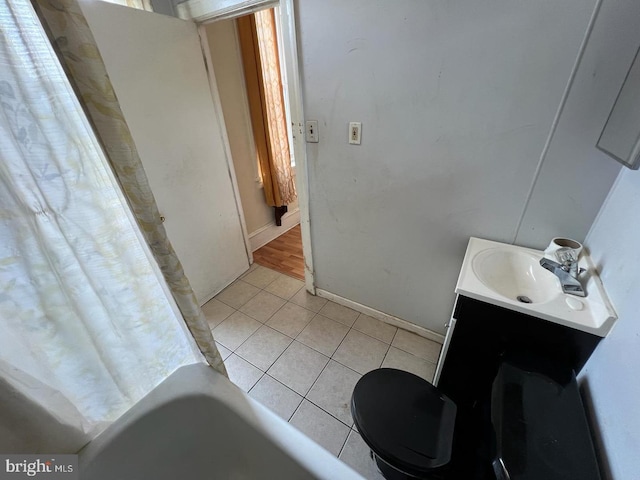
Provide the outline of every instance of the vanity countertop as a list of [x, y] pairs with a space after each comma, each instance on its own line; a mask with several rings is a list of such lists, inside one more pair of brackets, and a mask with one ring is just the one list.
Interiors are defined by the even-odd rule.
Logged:
[[458, 294], [599, 336], [604, 338], [615, 323], [617, 316], [594, 266], [589, 256], [583, 251], [578, 265], [586, 270], [579, 278], [587, 294], [586, 298], [563, 293], [560, 282], [556, 276], [539, 265], [539, 261], [544, 255], [543, 251], [472, 237], [469, 241], [455, 291]]

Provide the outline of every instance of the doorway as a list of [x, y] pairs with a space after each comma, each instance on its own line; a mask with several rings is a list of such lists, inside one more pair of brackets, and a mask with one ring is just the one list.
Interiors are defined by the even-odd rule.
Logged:
[[[283, 217], [283, 225], [280, 232], [285, 232], [299, 224], [303, 255], [301, 260], [306, 290], [315, 294], [309, 220], [308, 190], [306, 156], [302, 102], [302, 95], [298, 65], [295, 23], [292, 0], [283, 0], [275, 4], [278, 8], [276, 16], [280, 30], [282, 71], [285, 79], [284, 90], [285, 103], [289, 114], [291, 130], [290, 145], [295, 164], [295, 180], [298, 197], [298, 206], [290, 205], [288, 214]], [[190, 6], [188, 1], [178, 5], [176, 9], [179, 16], [198, 22], [203, 49], [209, 68], [213, 98], [220, 115], [227, 121], [226, 112], [222, 113], [223, 103], [222, 96], [228, 93], [224, 89], [225, 77], [229, 70], [225, 68], [213, 68], [212, 52], [216, 56], [218, 51], [211, 41], [209, 24], [216, 24], [260, 9], [275, 6], [273, 2], [259, 0], [252, 3], [250, 10], [234, 11], [229, 2], [225, 2], [225, 9], [217, 9], [218, 1], [203, 2]], [[257, 173], [254, 161], [248, 174], [230, 163], [230, 174], [237, 179], [236, 197], [241, 217], [247, 226], [250, 222], [248, 209], [240, 208], [244, 203], [240, 191], [241, 176], [256, 181]], [[251, 262], [254, 250], [265, 245], [279, 235], [270, 237], [269, 228], [251, 232], [246, 227], [245, 232]], [[231, 116], [236, 115], [235, 120], [246, 131], [250, 126], [249, 117], [239, 118], [236, 110]], [[244, 87], [244, 79], [236, 76], [235, 83], [236, 87]], [[247, 144], [245, 139], [245, 154], [250, 158], [255, 158]], [[239, 51], [237, 40], [237, 33], [233, 32], [235, 39], [232, 45]], [[253, 184], [253, 195], [262, 194]], [[231, 24], [219, 28], [232, 30]], [[232, 158], [230, 146], [228, 158]]]
[[[277, 78], [268, 87], [279, 94], [283, 101], [274, 106], [281, 116], [278, 141], [273, 143], [265, 141], [267, 122], [262, 121], [270, 113], [262, 106], [266, 101], [261, 95], [263, 88], [261, 74], [265, 64], [250, 43], [247, 48], [247, 35], [252, 35], [250, 23], [257, 24], [247, 14], [239, 19], [233, 18], [207, 23], [203, 26], [210, 57], [225, 123], [229, 147], [236, 175], [241, 209], [244, 216], [248, 238], [248, 250], [253, 256], [253, 261], [304, 281], [304, 264], [300, 223], [300, 213], [297, 197], [287, 203], [287, 211], [281, 216], [274, 215], [280, 209], [269, 206], [265, 197], [272, 192], [265, 191], [272, 186], [263, 184], [265, 176], [259, 159], [271, 154], [270, 148], [279, 150], [274, 153], [287, 169], [286, 174], [295, 177], [296, 169], [290, 118], [285, 86], [287, 81], [283, 68], [270, 68], [269, 73]], [[280, 17], [276, 9], [263, 10], [260, 15], [271, 19]], [[274, 35], [269, 30], [270, 38], [275, 40], [278, 49], [281, 43], [280, 35]], [[277, 61], [283, 57], [274, 47], [273, 55]], [[263, 33], [254, 26], [253, 35]], [[280, 26], [276, 24], [276, 30], [280, 33]], [[270, 182], [271, 178], [267, 174], [266, 181]]]

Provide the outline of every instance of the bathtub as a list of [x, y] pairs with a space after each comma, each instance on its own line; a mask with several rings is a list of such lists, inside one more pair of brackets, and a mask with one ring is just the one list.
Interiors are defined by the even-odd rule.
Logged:
[[362, 480], [360, 476], [328, 452], [261, 405], [246, 395], [221, 375], [204, 364], [181, 367], [79, 452], [80, 479], [85, 480], [189, 480], [209, 479], [232, 480], [272, 479], [277, 480], [295, 479]]

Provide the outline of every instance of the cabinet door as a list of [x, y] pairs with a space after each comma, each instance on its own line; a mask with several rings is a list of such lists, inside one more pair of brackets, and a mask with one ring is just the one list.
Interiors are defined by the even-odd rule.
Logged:
[[599, 337], [544, 320], [465, 297], [459, 295], [454, 313], [456, 324], [446, 356], [443, 360], [438, 387], [461, 406], [488, 398], [494, 378], [503, 359], [516, 360], [559, 381], [570, 375], [572, 371], [579, 372], [599, 341]]
[[442, 368], [438, 383], [438, 388], [452, 399], [461, 408], [474, 405], [480, 398], [485, 399], [488, 395], [501, 358], [504, 352], [504, 340], [500, 331], [490, 317], [486, 317], [480, 312], [471, 312], [464, 308], [464, 297], [459, 297], [454, 311], [455, 327], [451, 332], [449, 345], [445, 357], [441, 360]]
[[165, 227], [169, 238], [181, 262], [201, 305], [250, 267], [230, 174], [231, 165], [225, 150], [224, 121], [214, 105], [196, 24], [192, 22], [95, 0], [82, 0], [81, 5], [97, 43], [139, 153], [161, 214], [166, 218]]
[[449, 322], [446, 326], [446, 330], [445, 339], [441, 350], [436, 369], [434, 376], [433, 384], [438, 387], [439, 383], [439, 379], [443, 368], [444, 362], [448, 352], [451, 342], [457, 320], [452, 316]]

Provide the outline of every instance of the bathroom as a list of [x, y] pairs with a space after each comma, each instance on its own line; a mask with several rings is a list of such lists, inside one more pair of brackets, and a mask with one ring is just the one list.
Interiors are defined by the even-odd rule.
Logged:
[[[442, 337], [454, 300], [454, 289], [468, 240], [471, 236], [542, 249], [558, 234], [583, 241], [596, 263], [620, 320], [596, 351], [582, 373], [581, 382], [588, 387], [590, 411], [601, 465], [610, 479], [634, 478], [638, 465], [640, 418], [633, 416], [633, 402], [640, 389], [633, 367], [638, 360], [638, 327], [633, 323], [638, 309], [633, 291], [638, 233], [632, 210], [640, 204], [638, 173], [625, 169], [595, 146], [640, 42], [636, 26], [640, 11], [635, 3], [576, 0], [559, 4], [523, 2], [321, 2], [295, 1], [299, 57], [305, 118], [319, 121], [320, 142], [306, 145], [310, 228], [315, 288], [404, 320]], [[362, 122], [362, 145], [347, 144], [347, 126], [350, 121]]]

